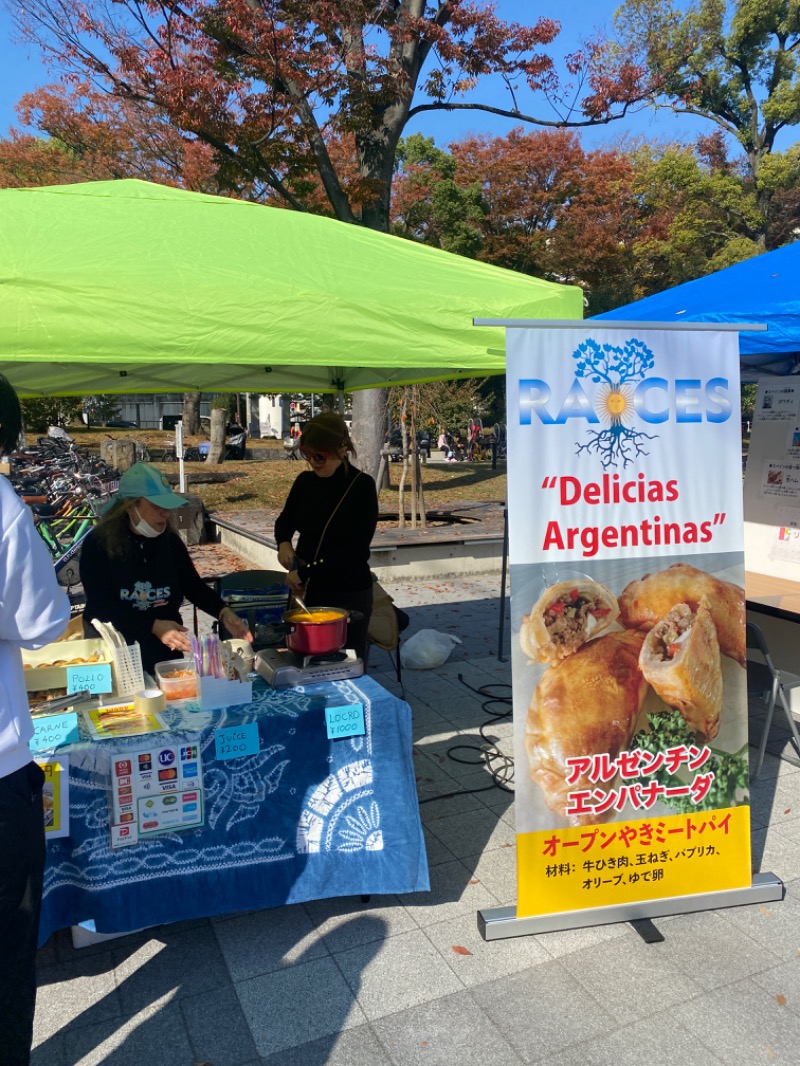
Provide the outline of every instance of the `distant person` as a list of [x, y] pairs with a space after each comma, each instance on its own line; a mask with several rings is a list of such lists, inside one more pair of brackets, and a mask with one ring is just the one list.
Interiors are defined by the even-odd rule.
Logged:
[[228, 442], [225, 449], [225, 458], [229, 460], [244, 460], [246, 452], [246, 430], [237, 422], [232, 422], [227, 426], [226, 431], [228, 438]]
[[[346, 608], [359, 614], [348, 623], [347, 646], [363, 659], [366, 653], [367, 628], [372, 609], [373, 583], [369, 565], [370, 545], [377, 525], [378, 503], [374, 479], [351, 464], [356, 452], [344, 420], [335, 413], [322, 413], [306, 423], [300, 439], [299, 454], [311, 468], [298, 474], [274, 527], [279, 562], [289, 573], [287, 580], [291, 589], [300, 593], [308, 606], [329, 606]], [[292, 543], [298, 533], [296, 548]]]
[[183, 624], [180, 609], [184, 598], [224, 624], [231, 636], [253, 641], [247, 624], [200, 577], [180, 536], [170, 527], [170, 514], [189, 502], [174, 492], [163, 474], [149, 463], [135, 463], [121, 476], [115, 500], [84, 541], [80, 559], [80, 574], [86, 596], [83, 627], [87, 636], [95, 635], [90, 621], [110, 622], [123, 636], [128, 644], [140, 644], [143, 668], [152, 675], [156, 663], [185, 656], [192, 649], [187, 629]]
[[[70, 618], [70, 605], [65, 591], [58, 585], [48, 551], [36, 530], [29, 509], [19, 500], [6, 478], [0, 476], [0, 1065], [5, 1066], [27, 1066], [30, 1060], [36, 992], [35, 970], [45, 857], [45, 844], [42, 793], [44, 773], [32, 760], [29, 743], [34, 733], [19, 649], [37, 648], [61, 636]], [[15, 449], [22, 425], [20, 404], [12, 385], [0, 374], [0, 456]]]

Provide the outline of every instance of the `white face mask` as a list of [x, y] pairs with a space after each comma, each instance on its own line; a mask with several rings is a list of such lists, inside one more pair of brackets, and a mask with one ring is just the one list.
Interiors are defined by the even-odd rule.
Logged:
[[154, 538], [160, 535], [161, 531], [154, 528], [142, 517], [137, 508], [135, 508], [138, 517], [134, 521], [133, 513], [134, 508], [130, 513], [130, 521], [133, 531], [139, 535], [148, 538]]

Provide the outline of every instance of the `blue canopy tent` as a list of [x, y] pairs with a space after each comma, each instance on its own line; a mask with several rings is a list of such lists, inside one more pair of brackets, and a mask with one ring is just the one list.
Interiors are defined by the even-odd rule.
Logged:
[[765, 323], [769, 328], [762, 332], [742, 332], [739, 339], [743, 382], [753, 382], [764, 376], [800, 373], [800, 241], [597, 316], [598, 320], [727, 323]]

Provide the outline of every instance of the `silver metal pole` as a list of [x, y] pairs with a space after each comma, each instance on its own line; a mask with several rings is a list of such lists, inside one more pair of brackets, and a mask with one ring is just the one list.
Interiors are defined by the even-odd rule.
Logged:
[[177, 421], [175, 425], [175, 448], [179, 466], [179, 489], [182, 494], [186, 491], [185, 469], [184, 462], [184, 450], [183, 427], [182, 421]]
[[593, 319], [555, 320], [501, 319], [473, 318], [473, 326], [484, 326], [514, 328], [570, 329], [598, 331], [603, 330], [694, 330], [720, 332], [724, 331], [747, 332], [760, 332], [769, 330], [767, 324], [759, 323], [720, 323], [687, 321], [683, 323], [677, 322], [653, 322], [598, 320]]
[[515, 906], [498, 907], [477, 912], [478, 930], [486, 941], [554, 931], [580, 928], [717, 909], [732, 906], [781, 901], [784, 896], [784, 883], [772, 873], [758, 873], [753, 875], [752, 885], [737, 889], [732, 889], [591, 908], [583, 910], [517, 918]]

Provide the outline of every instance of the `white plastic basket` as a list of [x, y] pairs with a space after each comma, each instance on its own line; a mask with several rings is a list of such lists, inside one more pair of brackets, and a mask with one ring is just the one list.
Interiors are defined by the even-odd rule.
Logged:
[[114, 667], [116, 690], [118, 696], [134, 695], [144, 689], [144, 678], [140, 646], [137, 642], [132, 645], [114, 649]]

